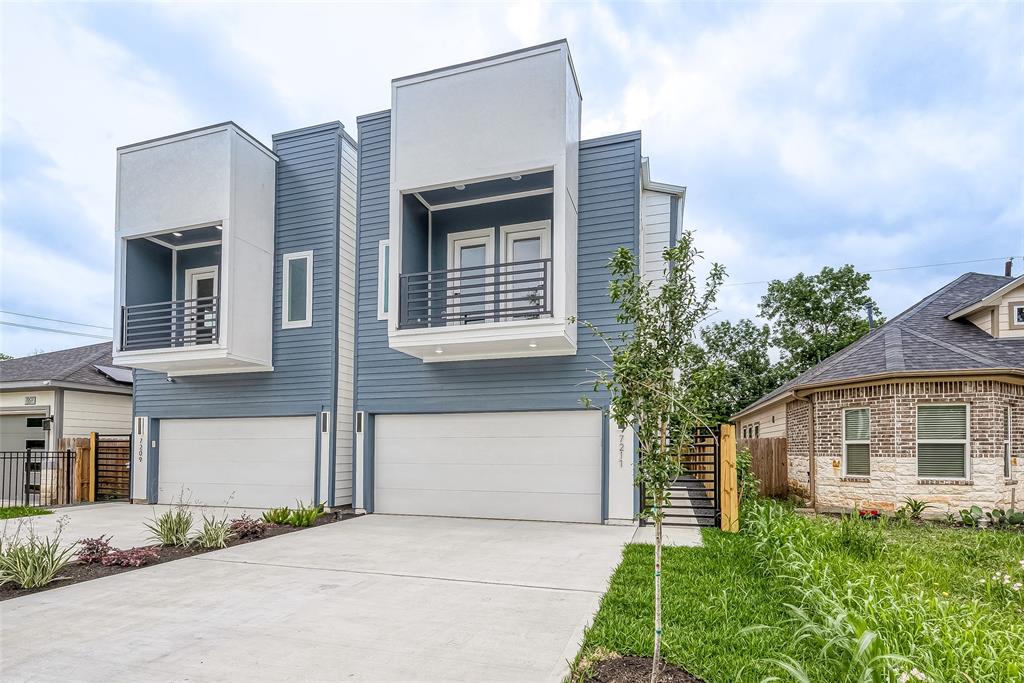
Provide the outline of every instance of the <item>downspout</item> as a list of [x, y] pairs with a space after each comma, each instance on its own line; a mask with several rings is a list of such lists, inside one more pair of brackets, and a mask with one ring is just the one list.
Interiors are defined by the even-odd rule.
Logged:
[[809, 487], [810, 504], [811, 508], [817, 511], [816, 497], [816, 468], [815, 445], [815, 409], [813, 399], [794, 395], [796, 400], [804, 402], [808, 405], [809, 414], [808, 429]]

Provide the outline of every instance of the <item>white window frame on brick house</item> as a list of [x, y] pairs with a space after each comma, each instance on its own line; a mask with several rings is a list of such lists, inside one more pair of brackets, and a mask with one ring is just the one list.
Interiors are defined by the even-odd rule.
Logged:
[[[915, 413], [915, 456], [917, 460], [917, 475], [919, 479], [940, 480], [960, 480], [969, 481], [971, 477], [971, 450], [970, 446], [971, 440], [971, 406], [967, 403], [921, 403], [916, 406]], [[941, 408], [944, 407], [960, 407], [964, 408], [965, 425], [964, 438], [960, 439], [954, 438], [934, 438], [922, 439], [920, 435], [920, 416], [921, 408]], [[920, 448], [921, 444], [953, 444], [962, 445], [964, 457], [963, 476], [946, 476], [921, 473], [921, 465]]]
[[1012, 425], [1012, 410], [1010, 406], [1004, 406], [1003, 410], [1004, 430], [1003, 456], [1004, 466], [1004, 478], [1011, 480], [1015, 477], [1012, 468], [1011, 443]]
[[[870, 409], [864, 406], [848, 407], [843, 410], [842, 432], [843, 436], [842, 465], [842, 473], [844, 477], [848, 476], [855, 477], [871, 477], [871, 471], [870, 459], [871, 453], [870, 443], [871, 425]], [[849, 472], [848, 467], [848, 451], [850, 445], [857, 446], [867, 446], [868, 452], [868, 465], [867, 472]], [[867, 414], [867, 433], [865, 438], [850, 438], [847, 429], [847, 415], [852, 412], [860, 412], [861, 410]]]

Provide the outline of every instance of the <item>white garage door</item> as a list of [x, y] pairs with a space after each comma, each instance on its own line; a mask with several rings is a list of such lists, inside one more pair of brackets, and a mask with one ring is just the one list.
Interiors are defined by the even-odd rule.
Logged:
[[281, 417], [269, 418], [160, 420], [158, 474], [160, 503], [174, 503], [183, 490], [193, 504], [240, 507], [293, 506], [297, 499], [308, 503], [314, 494], [315, 458], [315, 422], [313, 417]]
[[599, 411], [560, 411], [556, 412], [470, 413], [427, 415], [380, 415], [375, 418], [374, 472], [374, 511], [383, 513], [585, 522], [601, 522], [601, 419]]
[[0, 416], [0, 451], [23, 451], [29, 448], [40, 450], [45, 450], [47, 433], [42, 429], [41, 419], [44, 415], [15, 414]]

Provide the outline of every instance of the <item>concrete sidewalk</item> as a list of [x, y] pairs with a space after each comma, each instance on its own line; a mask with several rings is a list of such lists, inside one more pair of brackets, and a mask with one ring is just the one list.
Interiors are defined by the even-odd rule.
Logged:
[[201, 680], [556, 681], [562, 678], [621, 556], [622, 546], [633, 538], [634, 527], [372, 515], [0, 603], [1, 678], [5, 680]]

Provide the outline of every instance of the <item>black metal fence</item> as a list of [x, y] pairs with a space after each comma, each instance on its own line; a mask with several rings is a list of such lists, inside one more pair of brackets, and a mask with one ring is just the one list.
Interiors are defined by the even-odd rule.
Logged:
[[219, 337], [219, 296], [210, 296], [192, 299], [126, 306], [122, 305], [120, 351], [169, 348], [216, 343]]
[[76, 455], [73, 450], [55, 451], [28, 450], [24, 451], [0, 451], [0, 508], [17, 506], [42, 507], [69, 504], [73, 502]]
[[415, 273], [401, 274], [399, 280], [399, 327], [405, 329], [530, 319], [550, 316], [552, 312], [551, 297], [551, 279], [552, 259], [540, 259]]

